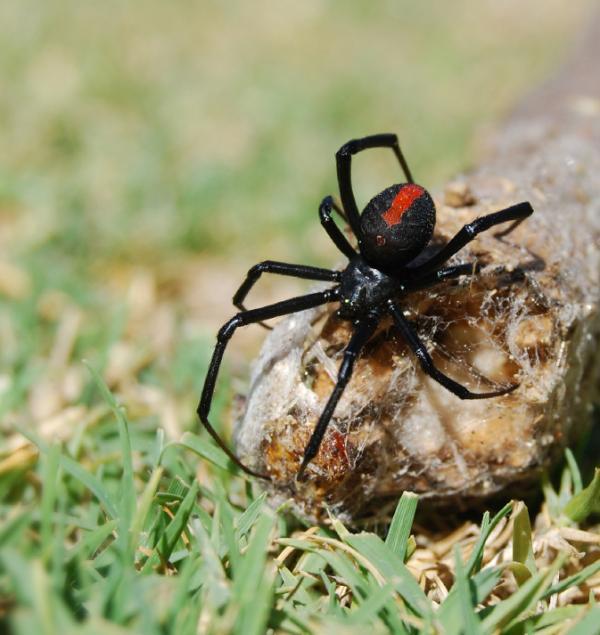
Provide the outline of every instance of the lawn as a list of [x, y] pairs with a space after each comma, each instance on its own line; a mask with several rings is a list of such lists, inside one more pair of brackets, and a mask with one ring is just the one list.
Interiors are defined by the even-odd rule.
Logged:
[[[194, 412], [217, 327], [232, 314], [231, 297], [250, 264], [268, 258], [334, 266], [337, 257], [318, 224], [317, 205], [335, 186], [334, 151], [349, 138], [379, 131], [397, 131], [416, 178], [432, 189], [479, 158], [489, 131], [529, 89], [551, 73], [567, 50], [593, 2], [562, 3], [558, 1], [451, 3], [309, 1], [287, 5], [259, 2], [141, 2], [7, 1], [0, 6], [0, 421], [0, 627], [16, 633], [262, 633], [267, 628], [290, 633], [437, 632], [554, 632], [578, 622], [579, 633], [593, 633], [600, 617], [590, 598], [600, 590], [598, 534], [590, 523], [595, 488], [581, 492], [593, 474], [581, 474], [572, 455], [561, 476], [543, 485], [543, 500], [530, 515], [521, 503], [435, 528], [414, 519], [416, 500], [408, 494], [400, 501], [390, 532], [352, 534], [334, 518], [326, 528], [307, 527], [281, 510], [270, 510], [258, 487], [235, 473], [198, 427]], [[245, 392], [249, 364], [263, 334], [257, 326], [240, 335], [229, 357], [212, 416], [227, 436], [236, 394]], [[361, 201], [395, 180], [396, 167], [383, 152], [356, 162]], [[254, 303], [292, 294], [299, 288], [286, 279], [257, 288]]]

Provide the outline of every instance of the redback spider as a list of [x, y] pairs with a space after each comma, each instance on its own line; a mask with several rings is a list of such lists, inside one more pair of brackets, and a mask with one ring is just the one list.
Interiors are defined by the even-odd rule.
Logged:
[[[246, 467], [227, 446], [209, 422], [208, 417], [220, 365], [228, 342], [238, 327], [334, 302], [340, 303], [336, 315], [353, 323], [353, 333], [345, 350], [334, 388], [306, 445], [297, 478], [303, 480], [307, 466], [316, 455], [336, 407], [352, 375], [354, 363], [384, 315], [391, 316], [396, 329], [416, 356], [424, 372], [461, 399], [487, 399], [510, 393], [519, 386], [515, 384], [491, 392], [474, 393], [441, 372], [434, 364], [425, 346], [402, 312], [402, 298], [410, 293], [459, 276], [478, 274], [477, 263], [465, 263], [444, 267], [445, 263], [479, 234], [499, 224], [512, 221], [511, 225], [496, 236], [505, 236], [534, 212], [529, 202], [522, 202], [478, 218], [467, 224], [444, 246], [433, 255], [415, 262], [432, 238], [436, 219], [435, 205], [429, 193], [414, 181], [395, 134], [378, 134], [346, 142], [336, 153], [337, 176], [343, 210], [337, 207], [330, 196], [324, 198], [319, 208], [321, 224], [333, 242], [350, 262], [342, 271], [271, 261], [261, 262], [250, 269], [245, 280], [233, 297], [233, 303], [240, 311], [220, 329], [197, 411], [201, 421], [212, 437], [235, 464], [248, 474], [265, 479], [271, 478]], [[351, 157], [364, 150], [379, 147], [392, 149], [400, 164], [407, 182], [390, 186], [370, 200], [361, 214], [357, 207], [351, 181]], [[335, 283], [331, 288], [250, 310], [244, 308], [244, 299], [263, 272]], [[346, 219], [358, 243], [358, 250], [354, 249], [331, 217], [333, 209]]]

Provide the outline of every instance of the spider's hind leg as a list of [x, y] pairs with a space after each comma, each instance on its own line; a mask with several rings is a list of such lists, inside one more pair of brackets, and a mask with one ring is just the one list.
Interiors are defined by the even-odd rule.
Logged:
[[474, 393], [449, 377], [440, 371], [435, 365], [425, 346], [406, 319], [403, 314], [400, 308], [395, 305], [392, 301], [388, 301], [388, 307], [389, 311], [393, 318], [396, 325], [402, 336], [419, 361], [422, 369], [425, 373], [455, 395], [461, 399], [483, 399], [497, 397], [513, 392], [519, 385], [515, 384], [499, 390], [483, 393]]
[[359, 322], [355, 328], [353, 335], [344, 353], [335, 386], [309, 440], [305, 448], [302, 462], [296, 479], [301, 481], [305, 478], [304, 474], [307, 466], [317, 455], [324, 436], [338, 403], [352, 375], [354, 364], [361, 351], [374, 332], [379, 322], [380, 317], [379, 313], [374, 313]]
[[440, 267], [454, 255], [474, 239], [481, 233], [486, 231], [495, 226], [510, 221], [514, 221], [505, 232], [500, 232], [500, 236], [504, 236], [532, 214], [534, 210], [529, 202], [522, 202], [499, 211], [482, 216], [463, 226], [455, 236], [431, 258], [423, 263], [411, 269], [411, 274], [415, 276], [424, 275], [433, 271]]

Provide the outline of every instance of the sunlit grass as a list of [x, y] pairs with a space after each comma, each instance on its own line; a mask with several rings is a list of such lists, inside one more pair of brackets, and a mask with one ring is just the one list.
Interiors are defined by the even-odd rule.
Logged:
[[[595, 616], [587, 595], [598, 590], [598, 548], [588, 530], [595, 516], [567, 520], [564, 510], [582, 489], [573, 459], [557, 493], [548, 485], [535, 533], [520, 531], [515, 556], [512, 526], [527, 527], [528, 510], [518, 506], [497, 518], [497, 525], [465, 523], [457, 552], [433, 553], [437, 536], [412, 527], [415, 499], [404, 497], [385, 542], [373, 534], [351, 535], [338, 522], [317, 530], [268, 508], [259, 492], [230, 470], [226, 460], [197, 431], [194, 411], [217, 325], [229, 315], [231, 295], [247, 266], [268, 257], [334, 265], [336, 256], [318, 226], [316, 209], [321, 197], [335, 190], [334, 151], [350, 137], [383, 130], [398, 132], [417, 178], [430, 187], [475, 159], [474, 139], [511, 106], [518, 95], [552, 69], [589, 2], [573, 5], [567, 14], [560, 2], [502, 3], [394, 3], [301, 2], [281, 8], [268, 3], [49, 2], [0, 4], [0, 350], [0, 624], [20, 633], [263, 633], [266, 624], [279, 632], [418, 632], [491, 632], [502, 624], [513, 632], [556, 632], [582, 618], [584, 604], [593, 628]], [[258, 327], [233, 347], [213, 406], [214, 419], [226, 435], [257, 333]], [[384, 152], [356, 160], [357, 187], [361, 201], [396, 178], [396, 166]], [[557, 543], [569, 554], [558, 576]], [[535, 572], [528, 555], [534, 544]]]
[[[0, 156], [0, 203], [5, 223], [20, 239], [15, 251], [44, 243], [58, 250], [131, 259], [167, 259], [174, 249], [231, 253], [240, 248], [248, 257], [264, 236], [279, 239], [279, 250], [305, 255], [320, 198], [335, 189], [333, 154], [350, 137], [386, 130], [398, 132], [417, 178], [431, 186], [472, 160], [473, 133], [505, 112], [529, 85], [542, 79], [567, 46], [568, 27], [578, 23], [587, 3], [574, 4], [567, 13], [559, 2], [491, 3], [452, 2], [427, 9], [423, 3], [389, 2], [363, 9], [359, 3], [311, 1], [275, 9], [271, 3], [144, 3], [143, 11], [134, 2], [85, 3], [69, 1], [4, 3], [0, 11], [1, 58], [0, 127], [4, 148]], [[396, 177], [395, 165], [382, 154], [372, 153], [368, 160], [359, 159], [359, 190], [363, 200]]]
[[[14, 453], [12, 465], [0, 464], [3, 522], [0, 532], [0, 582], [2, 615], [17, 633], [51, 632], [94, 633], [109, 627], [127, 633], [263, 633], [268, 628], [284, 633], [359, 633], [368, 628], [377, 633], [559, 633], [576, 627], [592, 634], [597, 608], [585, 602], [600, 590], [600, 552], [596, 534], [578, 528], [568, 515], [588, 521], [584, 496], [595, 498], [594, 487], [579, 490], [581, 477], [572, 457], [558, 490], [546, 485], [546, 499], [533, 534], [528, 509], [521, 503], [508, 504], [493, 516], [486, 512], [479, 527], [469, 521], [458, 527], [452, 542], [422, 528], [412, 536], [417, 498], [408, 492], [402, 496], [385, 540], [371, 532], [350, 533], [337, 519], [320, 528], [307, 528], [282, 513], [269, 510], [262, 495], [236, 475], [224, 456], [206, 440], [188, 433], [181, 444], [167, 444], [163, 430], [146, 424], [144, 416], [131, 421], [92, 367], [93, 404], [104, 407], [79, 438], [63, 445], [46, 441], [30, 429], [17, 426], [27, 443]], [[199, 456], [204, 464], [199, 473], [196, 467]]]

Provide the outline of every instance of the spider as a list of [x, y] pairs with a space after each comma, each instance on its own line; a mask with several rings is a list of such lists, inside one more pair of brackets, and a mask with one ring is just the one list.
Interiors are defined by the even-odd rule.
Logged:
[[[352, 375], [355, 361], [385, 315], [391, 316], [396, 329], [416, 356], [424, 372], [460, 399], [487, 399], [510, 393], [519, 386], [514, 384], [492, 392], [474, 393], [440, 371], [435, 365], [425, 346], [405, 316], [401, 307], [403, 297], [412, 292], [464, 275], [476, 275], [480, 269], [475, 262], [446, 266], [447, 261], [479, 234], [499, 224], [512, 221], [511, 226], [495, 235], [502, 238], [534, 212], [530, 202], [522, 202], [478, 218], [467, 224], [444, 246], [425, 259], [423, 253], [433, 236], [436, 217], [435, 205], [429, 193], [414, 181], [395, 134], [384, 133], [352, 140], [344, 144], [336, 153], [337, 175], [342, 206], [338, 208], [330, 195], [324, 198], [319, 208], [320, 221], [331, 240], [348, 260], [348, 265], [342, 271], [273, 261], [264, 261], [252, 267], [232, 299], [239, 312], [219, 330], [197, 411], [203, 425], [229, 458], [247, 474], [269, 480], [271, 476], [256, 472], [243, 464], [227, 446], [210, 423], [208, 418], [218, 373], [227, 344], [238, 327], [330, 303], [339, 303], [338, 317], [352, 322], [353, 332], [342, 358], [335, 385], [305, 448], [296, 479], [304, 481], [306, 468], [316, 456], [335, 409]], [[394, 153], [407, 181], [388, 187], [369, 201], [362, 213], [358, 210], [353, 191], [351, 177], [352, 156], [370, 148], [390, 148]], [[263, 272], [336, 284], [330, 288], [250, 310], [245, 309], [244, 300]], [[338, 212], [348, 223], [358, 242], [356, 251], [333, 220], [332, 211]]]

